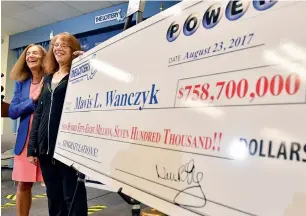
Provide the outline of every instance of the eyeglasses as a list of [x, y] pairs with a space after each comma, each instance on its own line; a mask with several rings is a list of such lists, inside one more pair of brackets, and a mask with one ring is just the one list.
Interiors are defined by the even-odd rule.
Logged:
[[68, 47], [70, 46], [66, 44], [62, 44], [56, 43], [52, 45], [56, 48], [60, 47], [64, 49], [70, 48]]
[[30, 56], [31, 54], [36, 55], [40, 54], [39, 53], [38, 51], [33, 51], [31, 52], [27, 51], [26, 54], [26, 56]]

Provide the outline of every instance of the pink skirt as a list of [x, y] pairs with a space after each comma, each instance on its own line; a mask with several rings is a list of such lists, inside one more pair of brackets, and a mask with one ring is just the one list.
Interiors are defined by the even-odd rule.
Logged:
[[23, 182], [43, 182], [43, 179], [39, 162], [35, 165], [31, 164], [28, 160], [27, 155], [28, 144], [29, 140], [29, 136], [31, 128], [33, 118], [33, 114], [32, 113], [30, 120], [29, 126], [29, 130], [24, 148], [21, 154], [19, 155], [15, 155], [14, 158], [14, 165], [13, 169], [12, 178], [14, 181]]

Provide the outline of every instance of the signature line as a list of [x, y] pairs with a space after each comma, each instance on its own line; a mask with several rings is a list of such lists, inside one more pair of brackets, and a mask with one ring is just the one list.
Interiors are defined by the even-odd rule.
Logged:
[[175, 204], [171, 201], [158, 195], [141, 188], [138, 187], [122, 180], [114, 177], [102, 172], [92, 168], [87, 165], [83, 164], [78, 161], [74, 161], [70, 158], [57, 152], [55, 152], [55, 155], [58, 155], [71, 161], [82, 166], [83, 167], [98, 173], [108, 178], [123, 184], [142, 192], [152, 196], [166, 202], [170, 204], [175, 205], [183, 209], [201, 216], [210, 216], [210, 215], [199, 212], [192, 209], [187, 208], [183, 206], [180, 206]]
[[[167, 188], [174, 190], [178, 192], [180, 192], [181, 191], [177, 189], [160, 183], [156, 182], [140, 176], [136, 175], [120, 169], [116, 168], [117, 171], [133, 176], [150, 182]], [[214, 201], [211, 200], [206, 198], [207, 202], [213, 203], [217, 205], [222, 206], [229, 209], [252, 216], [256, 216], [255, 214], [238, 209], [221, 203]], [[203, 200], [203, 197], [198, 196], [187, 192], [181, 192], [189, 195]]]

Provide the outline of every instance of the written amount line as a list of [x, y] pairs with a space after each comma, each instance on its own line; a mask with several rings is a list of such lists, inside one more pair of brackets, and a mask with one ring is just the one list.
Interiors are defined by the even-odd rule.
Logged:
[[234, 160], [233, 158], [223, 157], [219, 156], [211, 155], [200, 153], [185, 151], [173, 149], [166, 148], [154, 146], [152, 146], [136, 143], [125, 141], [113, 139], [108, 138], [98, 137], [95, 136], [82, 134], [69, 132], [65, 131], [61, 131], [59, 132], [69, 134], [76, 135], [86, 137], [111, 141], [115, 141], [116, 142], [128, 144], [135, 145], [143, 147], [151, 148], [160, 149], [168, 151], [170, 151], [184, 153], [195, 155], [199, 155], [201, 156], [215, 158], [227, 160]]

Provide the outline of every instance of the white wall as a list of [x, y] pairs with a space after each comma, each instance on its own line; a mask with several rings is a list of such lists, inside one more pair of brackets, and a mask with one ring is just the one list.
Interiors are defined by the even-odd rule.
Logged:
[[[10, 103], [13, 97], [14, 85], [14, 81], [9, 78], [9, 74], [12, 67], [16, 60], [16, 57], [14, 51], [10, 50], [9, 49], [9, 36], [3, 32], [3, 28], [1, 34], [1, 38], [5, 41], [1, 44], [1, 72], [5, 75], [1, 80], [1, 85], [4, 86], [4, 92], [1, 94], [5, 95], [4, 101]], [[13, 121], [9, 118], [1, 118], [1, 134], [6, 133], [12, 133], [13, 123]]]
[[[2, 78], [1, 79], [1, 85], [3, 86], [5, 90], [1, 94], [5, 95], [6, 86], [7, 66], [8, 48], [9, 40], [9, 36], [4, 33], [2, 33], [1, 38], [1, 74], [2, 72], [5, 76]], [[3, 128], [4, 118], [1, 118], [1, 134], [3, 134]]]

